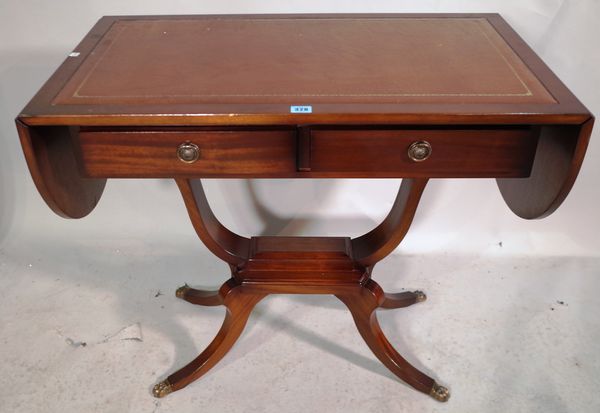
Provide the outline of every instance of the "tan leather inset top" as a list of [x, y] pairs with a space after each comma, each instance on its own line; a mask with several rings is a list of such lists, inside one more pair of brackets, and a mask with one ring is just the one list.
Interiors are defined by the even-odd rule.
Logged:
[[333, 103], [466, 103], [555, 103], [554, 99], [485, 18], [381, 18], [345, 19], [341, 18], [235, 19], [217, 17], [202, 19], [152, 20], [117, 20], [52, 102], [59, 104], [259, 103], [294, 104]]

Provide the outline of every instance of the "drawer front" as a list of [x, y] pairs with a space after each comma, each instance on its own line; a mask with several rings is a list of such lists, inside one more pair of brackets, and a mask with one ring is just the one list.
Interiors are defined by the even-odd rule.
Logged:
[[282, 175], [293, 175], [296, 170], [296, 136], [293, 130], [217, 131], [103, 131], [85, 130], [80, 132], [79, 137], [83, 173], [89, 177], [272, 177]]
[[532, 128], [508, 128], [506, 129], [466, 129], [462, 130], [450, 129], [378, 130], [369, 129], [361, 130], [348, 130], [312, 129], [310, 141], [310, 162], [311, 172], [316, 175], [338, 174], [345, 176], [400, 177], [527, 177], [530, 173], [537, 144], [537, 135]]

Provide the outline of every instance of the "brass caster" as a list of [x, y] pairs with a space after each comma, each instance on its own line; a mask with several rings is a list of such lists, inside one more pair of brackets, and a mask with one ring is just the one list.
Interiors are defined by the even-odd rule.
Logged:
[[426, 300], [427, 298], [426, 294], [422, 291], [418, 290], [413, 292], [416, 296], [416, 302], [422, 302]]
[[184, 298], [185, 294], [190, 290], [190, 288], [186, 283], [184, 286], [180, 287], [176, 290], [175, 294], [177, 298]]
[[164, 397], [172, 392], [173, 390], [170, 383], [167, 379], [166, 379], [154, 385], [152, 392], [153, 396], [157, 398], [161, 398]]
[[443, 402], [447, 402], [450, 397], [450, 393], [448, 389], [434, 382], [434, 383], [430, 392], [429, 395], [438, 401]]

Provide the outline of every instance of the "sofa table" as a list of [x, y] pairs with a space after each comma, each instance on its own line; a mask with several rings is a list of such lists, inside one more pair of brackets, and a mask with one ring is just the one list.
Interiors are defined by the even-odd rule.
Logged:
[[[154, 387], [153, 394], [159, 398], [188, 385], [216, 365], [238, 339], [254, 306], [268, 294], [333, 294], [347, 306], [362, 337], [379, 360], [408, 385], [441, 401], [447, 401], [450, 391], [408, 363], [387, 340], [378, 323], [376, 310], [406, 307], [425, 300], [424, 292], [385, 293], [371, 277], [375, 264], [392, 252], [406, 235], [429, 178], [495, 178], [504, 199], [515, 215], [528, 219], [544, 217], [554, 211], [566, 197], [578, 174], [592, 129], [593, 117], [586, 109], [498, 14], [272, 15], [132, 16], [104, 17], [95, 25], [15, 120], [25, 156], [36, 187], [51, 209], [61, 216], [80, 219], [92, 211], [101, 197], [107, 178], [168, 178], [176, 180], [197, 235], [210, 251], [230, 266], [231, 278], [217, 291], [200, 291], [186, 285], [176, 290], [176, 296], [193, 304], [226, 307], [226, 317], [216, 337], [198, 357]], [[200, 178], [404, 178], [390, 213], [375, 229], [359, 237], [242, 237], [223, 226], [210, 209]]]

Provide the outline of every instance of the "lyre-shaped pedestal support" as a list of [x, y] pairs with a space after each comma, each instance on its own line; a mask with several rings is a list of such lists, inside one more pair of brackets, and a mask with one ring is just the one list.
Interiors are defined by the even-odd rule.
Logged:
[[230, 265], [232, 276], [218, 291], [199, 291], [186, 285], [177, 290], [176, 296], [194, 304], [208, 306], [224, 305], [227, 311], [223, 325], [214, 339], [198, 357], [154, 387], [153, 394], [157, 397], [162, 397], [187, 385], [211, 369], [229, 350], [241, 334], [254, 307], [265, 296], [276, 293], [297, 294], [333, 294], [348, 307], [362, 337], [379, 360], [408, 385], [441, 401], [449, 399], [448, 390], [414, 367], [401, 356], [387, 339], [379, 326], [376, 314], [377, 308], [390, 309], [406, 307], [425, 300], [426, 296], [421, 291], [386, 294], [377, 283], [370, 278], [374, 265], [394, 250], [403, 239], [410, 226], [427, 179], [404, 179], [391, 211], [382, 223], [367, 234], [354, 239], [343, 237], [261, 237], [245, 238], [230, 231], [219, 222], [211, 210], [199, 180], [176, 179], [192, 222], [199, 237], [212, 253]]

